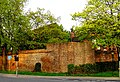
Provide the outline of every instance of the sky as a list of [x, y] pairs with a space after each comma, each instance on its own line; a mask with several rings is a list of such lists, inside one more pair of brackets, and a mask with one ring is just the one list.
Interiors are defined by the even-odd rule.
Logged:
[[88, 0], [28, 0], [28, 1], [25, 7], [25, 11], [29, 10], [30, 8], [32, 11], [36, 11], [38, 7], [39, 8], [44, 8], [46, 10], [50, 10], [53, 15], [57, 18], [57, 17], [61, 17], [60, 24], [62, 24], [65, 30], [70, 30], [70, 27], [71, 29], [74, 24], [76, 27], [77, 23], [76, 22], [72, 20], [71, 14], [74, 14], [76, 12], [82, 12], [82, 11], [85, 7], [87, 3]]

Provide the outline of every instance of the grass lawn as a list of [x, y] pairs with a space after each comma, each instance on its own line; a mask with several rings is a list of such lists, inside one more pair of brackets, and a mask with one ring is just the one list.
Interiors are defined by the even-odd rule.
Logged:
[[[66, 73], [51, 73], [37, 72], [28, 72], [24, 71], [23, 73], [23, 71], [19, 71], [18, 74], [23, 75], [30, 75], [43, 76], [85, 76], [98, 77], [118, 77], [119, 76], [119, 72], [118, 71], [110, 72], [112, 71], [108, 72], [104, 72], [92, 74], [73, 74], [75, 75], [71, 74], [73, 75], [69, 75]], [[0, 73], [11, 74], [15, 74], [15, 71], [0, 71]]]

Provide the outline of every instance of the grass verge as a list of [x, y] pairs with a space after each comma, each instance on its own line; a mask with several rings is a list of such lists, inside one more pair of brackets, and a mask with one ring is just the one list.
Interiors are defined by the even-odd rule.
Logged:
[[[112, 71], [108, 72], [104, 72], [92, 74], [72, 74], [70, 75], [66, 73], [51, 73], [37, 72], [29, 72], [23, 71], [19, 71], [18, 74], [23, 75], [29, 75], [42, 76], [84, 76], [97, 77], [118, 77], [119, 76], [119, 72], [118, 71], [110, 72]], [[15, 74], [15, 71], [0, 71], [0, 73], [9, 74]]]

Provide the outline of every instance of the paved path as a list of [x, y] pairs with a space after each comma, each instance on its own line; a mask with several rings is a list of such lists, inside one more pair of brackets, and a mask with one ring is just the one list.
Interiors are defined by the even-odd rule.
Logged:
[[16, 75], [12, 74], [0, 74], [0, 82], [120, 82], [120, 78], [118, 77], [71, 77], [57, 76], [58, 77], [50, 76], [38, 76], [24, 75], [19, 75], [17, 78]]

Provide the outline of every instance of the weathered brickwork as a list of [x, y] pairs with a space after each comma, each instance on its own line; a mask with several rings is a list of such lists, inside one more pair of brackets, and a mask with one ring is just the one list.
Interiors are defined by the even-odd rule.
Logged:
[[[41, 50], [32, 50], [20, 51], [19, 54], [19, 70], [22, 71], [34, 71], [35, 65], [37, 63], [41, 63], [42, 65], [42, 69], [44, 72], [44, 65], [46, 65], [42, 62], [43, 60], [43, 58], [49, 58], [48, 61], [52, 59], [48, 56], [49, 51], [43, 49]], [[14, 57], [11, 58], [13, 59], [8, 62], [11, 62], [11, 66], [9, 67], [12, 67], [11, 70], [15, 70], [15, 66], [16, 68], [15, 63]], [[46, 61], [45, 63], [47, 63]]]
[[2, 68], [2, 56], [0, 56], [0, 71]]
[[118, 55], [117, 51], [116, 51], [113, 56], [113, 57], [112, 59], [112, 54], [110, 53], [105, 54], [107, 53], [105, 53], [95, 54], [95, 62], [105, 62], [114, 61], [118, 61]]
[[89, 42], [80, 43], [74, 42], [71, 42], [69, 43], [52, 44], [49, 44], [47, 48], [47, 49], [53, 51], [50, 53], [49, 54], [54, 57], [54, 62], [53, 60], [54, 64], [52, 66], [53, 69], [51, 70], [54, 72], [66, 72], [67, 70], [67, 65], [69, 64], [73, 64], [77, 65], [89, 63], [95, 63], [94, 51], [92, 50], [91, 45]]
[[[70, 64], [78, 65], [83, 64], [89, 63], [92, 64], [96, 62], [112, 61], [112, 59], [111, 54], [104, 55], [102, 52], [100, 55], [95, 55], [94, 51], [91, 46], [91, 43], [87, 41], [84, 42], [73, 42], [54, 44], [49, 44], [47, 45], [47, 49], [30, 50], [20, 51], [19, 54], [19, 70], [22, 71], [34, 71], [35, 65], [37, 63], [41, 63], [41, 70], [44, 72], [67, 72], [67, 65]], [[15, 70], [16, 66], [14, 58], [14, 55], [12, 55], [12, 59], [10, 60], [8, 60], [8, 69], [11, 70]], [[118, 61], [118, 57], [116, 52], [114, 55], [114, 60], [117, 61]], [[1, 63], [3, 62], [0, 62], [0, 66], [1, 68]], [[0, 59], [1, 60], [2, 60], [1, 56]]]

